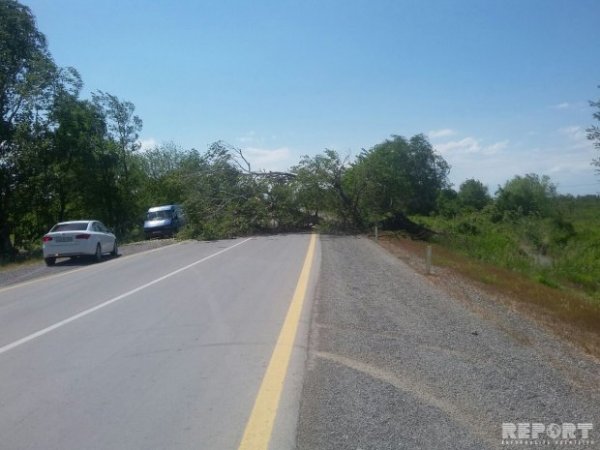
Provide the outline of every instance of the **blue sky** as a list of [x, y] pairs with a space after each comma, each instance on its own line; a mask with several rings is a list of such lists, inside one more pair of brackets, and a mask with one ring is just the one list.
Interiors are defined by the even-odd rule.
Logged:
[[242, 1], [24, 0], [32, 10], [58, 65], [78, 68], [85, 83], [84, 97], [99, 89], [133, 102], [145, 125], [140, 136], [145, 147], [171, 141], [185, 148], [205, 149], [212, 142], [221, 139], [244, 149], [254, 168], [283, 169], [295, 164], [303, 154], [315, 154], [328, 147], [353, 156], [393, 135], [427, 134], [433, 145], [452, 166], [450, 178], [456, 187], [467, 178], [481, 179], [493, 191], [513, 175], [533, 172], [549, 175], [563, 193], [600, 194], [600, 179], [589, 162], [599, 154], [585, 136], [585, 129], [594, 123], [588, 101], [600, 99], [600, 2], [596, 0], [358, 1]]

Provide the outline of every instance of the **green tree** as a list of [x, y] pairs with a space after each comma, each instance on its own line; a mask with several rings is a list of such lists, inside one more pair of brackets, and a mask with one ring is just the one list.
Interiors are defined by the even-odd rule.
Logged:
[[141, 172], [139, 185], [140, 191], [140, 202], [146, 208], [154, 205], [180, 203], [184, 202], [185, 184], [185, 179], [183, 175], [183, 167], [188, 157], [188, 153], [173, 143], [166, 143], [135, 155], [135, 163]]
[[[254, 198], [257, 194], [252, 180], [242, 175], [239, 169], [235, 167], [230, 153], [219, 141], [210, 146], [208, 151], [202, 155], [195, 151], [190, 152], [183, 164], [181, 176], [185, 181], [186, 191], [184, 204], [189, 220], [188, 229], [192, 235], [210, 239], [232, 236], [237, 234], [246, 233], [256, 230], [258, 219], [256, 215], [259, 211], [258, 204]], [[254, 204], [255, 208], [248, 208], [248, 204]]]
[[322, 154], [318, 154], [312, 157], [304, 156], [298, 165], [292, 168], [297, 186], [299, 205], [306, 211], [310, 211], [315, 217], [324, 212], [337, 221], [342, 221], [345, 225], [362, 226], [362, 218], [358, 205], [358, 197], [349, 190], [352, 185], [346, 177], [347, 173], [347, 167], [346, 163], [335, 150], [327, 149]]
[[473, 179], [468, 179], [459, 186], [458, 199], [461, 205], [461, 206], [477, 211], [482, 209], [491, 202], [491, 197], [488, 192], [488, 188], [481, 181]]
[[[61, 216], [57, 210], [66, 205], [66, 197], [70, 192], [81, 192], [83, 176], [71, 190], [65, 190], [72, 172], [63, 169], [70, 166], [72, 161], [72, 154], [83, 148], [81, 139], [75, 139], [82, 134], [78, 130], [81, 120], [64, 120], [68, 117], [77, 117], [82, 115], [77, 113], [67, 114], [72, 108], [74, 111], [81, 83], [78, 73], [73, 68], [57, 69], [55, 79], [46, 93], [44, 102], [36, 106], [33, 114], [24, 115], [16, 127], [13, 136], [11, 158], [13, 165], [13, 179], [11, 209], [7, 212], [15, 246], [29, 249], [33, 241]], [[58, 151], [60, 141], [66, 145], [68, 156]], [[67, 125], [68, 130], [65, 134], [63, 122], [73, 122]], [[70, 136], [67, 142], [59, 136]]]
[[438, 196], [441, 190], [448, 186], [447, 176], [449, 167], [445, 160], [436, 153], [424, 135], [417, 135], [408, 140], [400, 136], [394, 136], [369, 150], [364, 150], [346, 174], [348, 180], [352, 180], [352, 197], [357, 198], [360, 211], [364, 223], [385, 221], [399, 224], [406, 223], [406, 214], [427, 214], [435, 210]]
[[92, 94], [93, 101], [103, 113], [108, 127], [109, 135], [116, 145], [119, 151], [125, 177], [128, 177], [128, 164], [130, 160], [130, 156], [140, 148], [140, 144], [138, 140], [139, 134], [143, 126], [143, 122], [138, 116], [134, 114], [135, 108], [134, 104], [128, 101], [121, 101], [114, 95], [101, 91]]
[[444, 217], [449, 218], [456, 216], [460, 211], [461, 207], [458, 198], [458, 193], [454, 189], [450, 188], [444, 188], [439, 192], [436, 203], [436, 211]]
[[99, 218], [106, 219], [104, 214], [97, 215], [100, 211], [94, 210], [93, 205], [99, 204], [91, 200], [105, 198], [107, 186], [101, 186], [97, 178], [98, 162], [104, 141], [106, 126], [102, 117], [95, 106], [87, 101], [80, 100], [70, 94], [63, 94], [57, 100], [51, 114], [55, 124], [50, 154], [51, 160], [48, 166], [51, 172], [51, 177], [48, 184], [48, 190], [54, 194], [53, 202], [48, 205], [48, 209], [53, 210], [55, 220], [61, 221], [77, 215], [84, 217], [88, 215]]
[[[600, 150], [600, 126], [596, 125], [593, 125], [586, 130], [588, 139], [593, 142], [596, 149]], [[591, 101], [590, 104], [591, 107], [596, 108], [596, 110], [593, 114], [594, 119], [600, 122], [600, 100], [596, 101]], [[592, 160], [592, 165], [597, 167], [597, 171], [600, 175], [600, 157], [599, 157]]]
[[441, 189], [448, 187], [448, 176], [450, 167], [443, 157], [437, 153], [427, 139], [424, 134], [419, 134], [412, 137], [409, 142], [409, 158], [408, 173], [413, 194], [414, 194], [408, 206], [408, 213], [429, 214], [434, 210], [437, 196]]
[[102, 115], [107, 127], [107, 135], [105, 144], [105, 162], [110, 166], [110, 162], [116, 162], [116, 166], [110, 167], [110, 174], [105, 171], [106, 176], [113, 195], [109, 199], [109, 217], [108, 222], [113, 225], [118, 235], [126, 235], [128, 230], [134, 227], [138, 221], [137, 217], [142, 215], [143, 206], [139, 202], [139, 185], [143, 174], [138, 170], [133, 171], [131, 166], [135, 164], [134, 154], [139, 150], [140, 146], [138, 139], [143, 124], [141, 119], [135, 114], [135, 107], [133, 103], [119, 100], [115, 95], [101, 91], [92, 94], [92, 101]]
[[536, 214], [545, 217], [552, 215], [553, 207], [552, 209], [553, 201], [556, 196], [556, 187], [551, 181], [549, 177], [545, 175], [541, 177], [536, 174], [527, 174], [524, 176], [517, 176], [506, 182], [504, 186], [499, 188], [497, 192], [496, 207], [501, 211], [510, 212], [522, 215], [527, 215]]
[[48, 51], [44, 35], [37, 30], [34, 17], [29, 8], [13, 0], [0, 0], [0, 255], [12, 254], [13, 248], [10, 238], [16, 219], [10, 215], [14, 209], [12, 202], [18, 184], [24, 182], [23, 174], [19, 173], [17, 169], [23, 166], [20, 162], [25, 146], [23, 137], [28, 133], [35, 133], [39, 134], [40, 112], [47, 108], [50, 101], [50, 92], [57, 75], [57, 69]]

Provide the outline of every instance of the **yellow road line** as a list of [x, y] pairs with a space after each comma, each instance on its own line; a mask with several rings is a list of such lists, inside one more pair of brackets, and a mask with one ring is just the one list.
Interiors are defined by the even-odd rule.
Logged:
[[283, 325], [262, 382], [240, 444], [239, 450], [257, 450], [268, 449], [274, 423], [295, 339], [302, 310], [308, 287], [309, 278], [314, 257], [316, 242], [316, 234], [312, 234], [302, 269]]

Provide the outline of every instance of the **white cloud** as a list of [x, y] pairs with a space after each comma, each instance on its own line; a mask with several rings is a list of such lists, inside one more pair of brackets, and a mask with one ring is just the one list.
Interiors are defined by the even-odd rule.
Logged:
[[579, 126], [570, 126], [561, 128], [557, 131], [566, 138], [570, 144], [571, 148], [593, 148], [592, 143], [587, 138], [587, 133], [583, 127]]
[[243, 144], [249, 144], [256, 143], [257, 139], [256, 132], [252, 130], [242, 136], [237, 138], [237, 141]]
[[590, 167], [590, 161], [585, 155], [582, 159], [577, 157], [571, 161], [556, 161], [555, 157], [551, 159], [556, 163], [556, 164], [549, 167], [545, 172], [551, 175], [563, 175], [568, 173], [575, 174], [578, 172], [589, 171]]
[[598, 193], [600, 186], [590, 163], [596, 152], [586, 139], [584, 127], [572, 126], [558, 129], [552, 145], [536, 146], [525, 143], [514, 142], [509, 146], [509, 140], [500, 141], [487, 146], [482, 145], [483, 140], [471, 137], [442, 144], [443, 156], [451, 166], [450, 179], [456, 189], [465, 179], [474, 178], [480, 180], [490, 188], [490, 192], [495, 192], [497, 187], [517, 175], [532, 173], [551, 175], [551, 181], [558, 185], [558, 192], [578, 194]]
[[150, 137], [151, 138], [141, 139], [139, 141], [140, 145], [140, 149], [142, 152], [155, 148], [158, 144], [158, 143], [154, 138]]
[[456, 134], [456, 131], [448, 128], [436, 130], [431, 130], [426, 134], [432, 139], [443, 137], [451, 136]]
[[479, 141], [472, 137], [467, 137], [457, 141], [450, 141], [436, 145], [435, 147], [441, 154], [456, 153], [472, 153], [477, 152], [480, 148]]
[[442, 155], [457, 154], [475, 154], [492, 155], [500, 152], [506, 148], [508, 144], [509, 140], [500, 141], [490, 145], [482, 145], [481, 140], [473, 137], [467, 137], [456, 141], [450, 141], [435, 145], [436, 150], [440, 152]]
[[250, 163], [253, 170], [279, 171], [286, 170], [296, 162], [292, 160], [293, 154], [289, 148], [285, 147], [270, 149], [251, 147], [243, 149], [244, 156]]
[[566, 111], [564, 110], [575, 111], [587, 111], [588, 107], [588, 103], [583, 101], [577, 101], [575, 102], [563, 102], [550, 106], [551, 109], [557, 110], [561, 110]]
[[588, 139], [586, 128], [579, 126], [570, 126], [558, 129], [558, 134], [563, 137], [565, 143], [564, 148], [568, 153], [578, 152], [582, 152], [589, 155], [589, 161], [597, 157], [593, 143], [593, 142]]
[[489, 155], [497, 154], [507, 148], [509, 141], [507, 140], [503, 140], [505, 141], [500, 141], [488, 146], [484, 146], [482, 153]]

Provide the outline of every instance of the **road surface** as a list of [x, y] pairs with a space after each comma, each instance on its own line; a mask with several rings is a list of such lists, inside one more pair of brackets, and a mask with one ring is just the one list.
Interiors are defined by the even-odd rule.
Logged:
[[[150, 252], [110, 260], [0, 290], [0, 447], [4, 449], [236, 449], [243, 437], [283, 324], [303, 270], [311, 235], [294, 235], [232, 240], [209, 243], [186, 242]], [[306, 313], [310, 310], [310, 294], [316, 273], [314, 269], [304, 293], [298, 334], [287, 375], [271, 442], [274, 449], [294, 447], [307, 335]], [[307, 268], [318, 268], [318, 247]]]
[[[139, 254], [121, 257], [0, 290], [0, 449], [264, 449], [322, 450], [447, 449], [598, 448], [600, 421], [600, 364], [499, 302], [468, 289], [462, 297], [451, 293], [434, 277], [423, 276], [366, 238], [343, 236], [285, 235], [204, 243], [186, 242]], [[545, 426], [553, 433], [573, 423], [592, 427], [588, 442], [576, 444], [546, 440], [541, 444], [502, 443], [502, 424]]]

